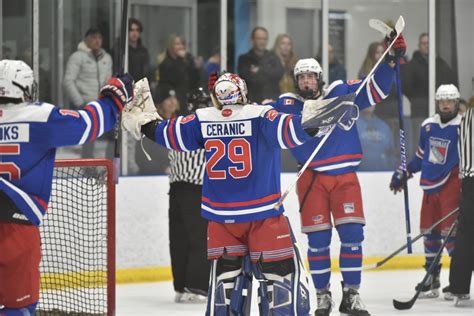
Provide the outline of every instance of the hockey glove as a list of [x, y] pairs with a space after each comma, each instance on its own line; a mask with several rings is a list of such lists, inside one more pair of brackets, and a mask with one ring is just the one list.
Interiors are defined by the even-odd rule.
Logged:
[[134, 99], [128, 103], [124, 110], [125, 111], [129, 111], [133, 108], [138, 108], [140, 111], [145, 112], [152, 113], [156, 112], [156, 108], [151, 94], [151, 90], [149, 86], [148, 79], [145, 77], [135, 83], [133, 89]]
[[[404, 58], [406, 51], [407, 47], [403, 34], [400, 34], [400, 35], [396, 40], [393, 45], [391, 51], [386, 55], [385, 60], [385, 61], [390, 62], [394, 61], [398, 58], [400, 58], [400, 61], [402, 65], [404, 62]], [[384, 47], [387, 48], [390, 44], [392, 40], [392, 37], [386, 37], [384, 41]]]
[[122, 111], [126, 104], [132, 100], [134, 95], [133, 90], [133, 78], [130, 74], [126, 74], [113, 77], [107, 81], [107, 84], [101, 88], [99, 95], [99, 99], [107, 97], [111, 98], [114, 102], [120, 111]]
[[[391, 181], [389, 187], [391, 191], [395, 194], [402, 191], [405, 183], [403, 176], [403, 172], [401, 168], [400, 167], [393, 173]], [[412, 175], [408, 170], [406, 180], [411, 179]]]
[[129, 111], [124, 111], [122, 115], [122, 126], [123, 130], [127, 131], [131, 134], [134, 139], [139, 140], [142, 138], [141, 127], [146, 124], [154, 120], [161, 120], [161, 117], [155, 112], [145, 112], [141, 111], [138, 107], [134, 107]]

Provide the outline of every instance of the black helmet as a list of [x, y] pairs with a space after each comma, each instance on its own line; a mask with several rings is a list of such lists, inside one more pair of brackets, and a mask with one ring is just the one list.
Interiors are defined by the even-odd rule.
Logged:
[[197, 109], [212, 106], [212, 103], [210, 95], [201, 87], [198, 88], [193, 90], [189, 93], [188, 94], [187, 100], [188, 104], [188, 110], [192, 112], [196, 111]]

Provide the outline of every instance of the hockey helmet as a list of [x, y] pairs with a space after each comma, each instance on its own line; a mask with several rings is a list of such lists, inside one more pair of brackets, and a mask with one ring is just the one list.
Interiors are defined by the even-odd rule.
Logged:
[[22, 101], [35, 101], [36, 97], [37, 87], [32, 69], [24, 62], [19, 60], [0, 60], [0, 98], [18, 99]]
[[210, 96], [202, 87], [200, 87], [196, 89], [191, 91], [188, 95], [187, 99], [188, 105], [188, 110], [191, 111], [196, 111], [197, 109], [212, 106], [212, 104]]
[[[316, 59], [312, 58], [307, 58], [303, 59], [299, 59], [295, 65], [293, 73], [294, 75], [295, 88], [297, 93], [306, 99], [314, 99], [320, 96], [324, 83], [322, 79], [323, 73], [322, 69], [320, 65]], [[298, 84], [298, 76], [307, 73], [315, 73], [318, 84], [318, 87], [316, 91], [306, 90], [301, 90]]]
[[219, 103], [216, 106], [220, 108], [225, 105], [240, 104], [247, 104], [247, 87], [245, 81], [236, 74], [232, 73], [225, 73], [219, 77], [216, 82], [213, 89], [213, 97], [215, 98], [215, 102]]
[[436, 101], [445, 100], [456, 100], [460, 98], [460, 94], [459, 91], [455, 85], [451, 84], [442, 84], [444, 85], [440, 85], [436, 91], [435, 99]]

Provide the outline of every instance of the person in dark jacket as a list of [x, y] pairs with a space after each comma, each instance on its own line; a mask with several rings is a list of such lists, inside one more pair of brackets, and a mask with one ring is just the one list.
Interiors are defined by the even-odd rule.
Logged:
[[[422, 33], [419, 38], [419, 50], [415, 51], [412, 59], [406, 64], [401, 66], [402, 85], [403, 93], [409, 98], [411, 105], [411, 116], [417, 118], [424, 118], [429, 116], [429, 103], [428, 99], [429, 83], [429, 67], [428, 62], [429, 42], [428, 33]], [[458, 85], [457, 75], [442, 58], [436, 57], [436, 87], [438, 87], [442, 84], [451, 84]]]
[[337, 58], [336, 58], [333, 46], [330, 43], [328, 46], [328, 50], [329, 72], [329, 84], [337, 80], [345, 80], [347, 79], [346, 70], [343, 64], [341, 64]]
[[132, 75], [135, 80], [140, 80], [141, 78], [149, 76], [150, 64], [149, 52], [148, 52], [147, 48], [142, 45], [141, 36], [143, 29], [142, 23], [138, 20], [134, 18], [129, 18], [128, 46], [128, 72]]
[[238, 73], [246, 82], [248, 90], [248, 98], [253, 102], [260, 102], [266, 99], [277, 99], [280, 93], [279, 86], [279, 82], [284, 73], [284, 69], [279, 58], [273, 53], [266, 49], [268, 42], [268, 31], [262, 27], [255, 27], [252, 31], [251, 35], [252, 47], [249, 52], [240, 56], [238, 60]]
[[[193, 56], [186, 49], [184, 38], [178, 35], [172, 34], [169, 39], [167, 49], [158, 56], [158, 67], [157, 78], [160, 85], [168, 86], [176, 92], [176, 96], [180, 104], [187, 104], [186, 95], [192, 90], [198, 88], [200, 76], [199, 75], [199, 71], [195, 64]], [[177, 115], [186, 115], [190, 113], [186, 106], [183, 106], [178, 110]]]

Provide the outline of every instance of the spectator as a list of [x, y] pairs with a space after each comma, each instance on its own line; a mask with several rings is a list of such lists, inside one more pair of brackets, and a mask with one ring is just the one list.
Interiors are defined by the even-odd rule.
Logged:
[[329, 83], [332, 83], [333, 81], [340, 80], [346, 80], [347, 76], [346, 74], [346, 70], [343, 64], [341, 64], [337, 58], [335, 56], [334, 49], [332, 45], [328, 43], [328, 50], [329, 76]]
[[360, 165], [359, 170], [364, 171], [380, 171], [393, 170], [395, 167], [395, 148], [391, 130], [385, 122], [376, 116], [374, 112], [376, 106], [372, 106], [363, 111], [362, 111], [357, 123], [357, 127], [359, 134], [364, 155]]
[[358, 75], [359, 78], [363, 78], [366, 77], [375, 64], [382, 55], [384, 51], [384, 48], [382, 42], [373, 42], [369, 45], [366, 56], [360, 68]]
[[142, 42], [141, 37], [143, 30], [142, 24], [139, 20], [134, 18], [130, 18], [128, 26], [129, 27], [128, 36], [128, 73], [137, 81], [145, 77], [149, 76], [150, 65], [150, 61], [149, 54], [147, 48], [143, 46]]
[[279, 34], [276, 39], [273, 47], [272, 52], [279, 58], [284, 69], [284, 74], [279, 82], [280, 94], [288, 92], [295, 92], [295, 85], [293, 77], [293, 69], [298, 59], [297, 59], [293, 50], [293, 46], [291, 38], [288, 34]]
[[267, 98], [276, 99], [279, 95], [279, 83], [284, 73], [283, 67], [280, 61], [276, 55], [266, 49], [268, 42], [268, 32], [265, 28], [257, 26], [253, 29], [251, 35], [252, 47], [249, 52], [240, 56], [238, 60], [238, 73], [246, 82], [248, 89], [248, 99], [254, 102], [260, 102]]
[[220, 71], [220, 51], [219, 47], [214, 47], [212, 51], [211, 55], [204, 65], [204, 69], [206, 74], [206, 86], [207, 84], [207, 80], [209, 77], [211, 73], [219, 73]]
[[[176, 97], [180, 104], [186, 104], [186, 96], [188, 92], [198, 87], [199, 85], [199, 71], [195, 64], [193, 56], [187, 51], [184, 38], [173, 33], [169, 38], [167, 49], [158, 56], [158, 69], [157, 78], [159, 85], [166, 86], [175, 91]], [[185, 115], [189, 113], [185, 105], [178, 110], [178, 115]]]
[[[100, 87], [104, 86], [107, 81], [112, 75], [112, 58], [102, 47], [102, 32], [97, 28], [93, 27], [86, 31], [84, 41], [80, 42], [76, 50], [69, 58], [67, 62], [64, 78], [64, 89], [72, 104], [72, 109], [79, 109], [91, 101], [97, 99]], [[93, 157], [94, 143], [90, 143], [82, 146], [82, 157]]]
[[[419, 37], [419, 50], [414, 52], [412, 60], [401, 68], [402, 82], [403, 91], [409, 99], [411, 104], [411, 116], [418, 118], [426, 118], [429, 114], [428, 88], [429, 78], [429, 73], [428, 68], [429, 38], [427, 33], [422, 33]], [[458, 82], [456, 74], [442, 58], [436, 56], [436, 87], [438, 87], [442, 84], [453, 84], [457, 86]]]

